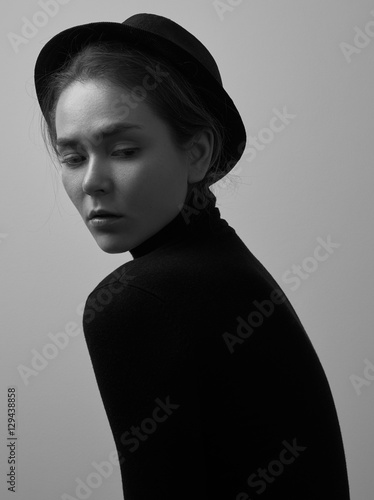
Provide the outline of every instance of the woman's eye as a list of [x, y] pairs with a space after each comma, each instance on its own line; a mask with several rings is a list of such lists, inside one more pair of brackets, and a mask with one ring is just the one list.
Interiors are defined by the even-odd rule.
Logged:
[[83, 157], [81, 156], [79, 156], [75, 155], [77, 156], [73, 156], [63, 157], [63, 158], [59, 160], [61, 164], [66, 164], [70, 166], [79, 165], [77, 164], [81, 163]]
[[[85, 157], [84, 157], [80, 155], [70, 155], [72, 156], [68, 156], [60, 158], [59, 160], [61, 164], [65, 164], [69, 166], [77, 166], [85, 160]], [[113, 151], [112, 155], [117, 157], [126, 158], [130, 158], [134, 156], [140, 148], [123, 148]]]
[[130, 157], [134, 156], [139, 149], [140, 148], [122, 148], [124, 149], [119, 149], [114, 151], [113, 154], [115, 156], [126, 157]]

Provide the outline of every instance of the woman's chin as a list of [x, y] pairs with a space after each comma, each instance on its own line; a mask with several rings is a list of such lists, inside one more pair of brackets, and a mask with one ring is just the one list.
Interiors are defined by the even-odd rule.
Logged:
[[113, 235], [95, 235], [94, 237], [96, 242], [100, 248], [102, 250], [107, 253], [113, 254], [118, 253], [123, 253], [127, 251], [132, 247], [123, 240], [123, 238], [113, 237]]

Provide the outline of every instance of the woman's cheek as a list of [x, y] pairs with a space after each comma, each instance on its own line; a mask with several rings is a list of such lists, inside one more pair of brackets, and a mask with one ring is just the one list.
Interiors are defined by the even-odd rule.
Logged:
[[64, 173], [64, 171], [61, 175], [62, 184], [68, 196], [71, 200], [76, 207], [82, 190], [82, 182], [79, 180], [78, 175], [70, 173]]

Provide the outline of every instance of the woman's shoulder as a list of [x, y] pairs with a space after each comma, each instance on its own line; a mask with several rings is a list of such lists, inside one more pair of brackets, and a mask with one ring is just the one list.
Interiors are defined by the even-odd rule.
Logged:
[[268, 271], [246, 246], [236, 234], [227, 238], [206, 240], [178, 241], [157, 250], [139, 258], [134, 259], [120, 266], [102, 280], [98, 284], [90, 294], [92, 296], [114, 294], [119, 295], [125, 300], [131, 300], [130, 296], [134, 295], [139, 296], [147, 294], [152, 296], [165, 304], [189, 303], [191, 305], [202, 301], [206, 303], [208, 298], [216, 297], [216, 303], [220, 302], [220, 297], [224, 295], [236, 304], [251, 297], [255, 299], [280, 287]]

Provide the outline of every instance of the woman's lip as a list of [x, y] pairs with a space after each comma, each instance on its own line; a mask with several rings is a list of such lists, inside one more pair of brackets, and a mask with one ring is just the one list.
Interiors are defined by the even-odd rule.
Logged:
[[109, 225], [115, 223], [120, 219], [122, 218], [122, 216], [105, 214], [101, 215], [100, 215], [92, 217], [89, 221], [93, 226], [97, 226], [99, 227]]
[[120, 217], [120, 216], [115, 214], [111, 214], [107, 213], [109, 214], [100, 214], [92, 216], [91, 218], [97, 218], [114, 217]]

